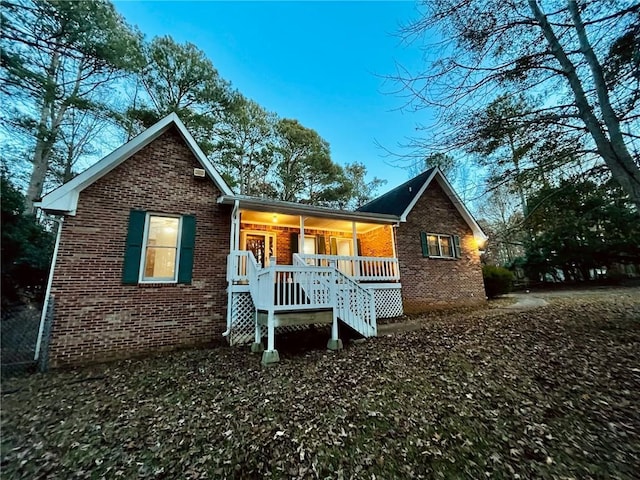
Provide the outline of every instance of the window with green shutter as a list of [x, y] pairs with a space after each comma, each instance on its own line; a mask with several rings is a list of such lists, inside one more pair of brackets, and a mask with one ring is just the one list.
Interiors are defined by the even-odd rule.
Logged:
[[460, 237], [456, 235], [448, 235], [420, 232], [420, 237], [423, 257], [438, 258], [461, 258], [460, 241]]
[[142, 211], [132, 210], [130, 214], [129, 225], [123, 272], [123, 284], [150, 283], [190, 283], [192, 279], [193, 259], [194, 255], [196, 220], [193, 215], [177, 216], [154, 214]]

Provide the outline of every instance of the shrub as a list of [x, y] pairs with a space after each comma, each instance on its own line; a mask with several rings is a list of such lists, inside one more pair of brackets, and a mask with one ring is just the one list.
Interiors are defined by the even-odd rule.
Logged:
[[512, 290], [513, 282], [513, 273], [505, 268], [491, 265], [486, 265], [482, 268], [485, 289], [486, 293], [489, 298], [493, 298], [502, 294], [508, 293]]

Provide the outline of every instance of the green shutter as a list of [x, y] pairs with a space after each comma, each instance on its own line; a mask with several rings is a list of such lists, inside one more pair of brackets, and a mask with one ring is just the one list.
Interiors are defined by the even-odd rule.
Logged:
[[333, 255], [337, 255], [337, 242], [336, 238], [331, 238], [330, 241], [330, 254]]
[[429, 248], [427, 237], [427, 234], [424, 232], [420, 232], [420, 236], [422, 251], [423, 257], [430, 257]]
[[456, 235], [453, 235], [454, 255], [457, 258], [461, 258], [461, 252], [462, 254], [460, 243], [460, 236]]
[[189, 215], [182, 216], [182, 229], [180, 245], [180, 253], [178, 271], [178, 283], [191, 283], [194, 257], [195, 236], [196, 228], [196, 220], [195, 216]]
[[317, 238], [317, 253], [320, 254], [324, 255], [326, 252], [326, 248], [325, 237], [322, 235], [318, 235]]
[[139, 281], [139, 275], [143, 244], [144, 231], [146, 215], [146, 211], [132, 210], [130, 212], [124, 259], [123, 272], [122, 280], [123, 284], [137, 284]]
[[357, 252], [357, 256], [362, 256], [362, 250], [361, 241], [360, 239], [356, 239]]
[[299, 253], [299, 234], [295, 232], [290, 233], [290, 248], [292, 256], [295, 253]]

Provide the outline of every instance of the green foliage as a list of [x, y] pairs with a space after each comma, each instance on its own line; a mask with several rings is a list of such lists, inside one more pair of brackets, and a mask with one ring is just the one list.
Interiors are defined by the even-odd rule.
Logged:
[[317, 204], [326, 200], [326, 194], [340, 181], [341, 168], [332, 162], [330, 155], [329, 145], [317, 132], [301, 125], [297, 120], [289, 119], [282, 119], [276, 124], [277, 143], [274, 149], [277, 165], [276, 170], [278, 182], [278, 196], [281, 200], [290, 201], [301, 201], [312, 204]]
[[107, 118], [113, 109], [115, 82], [141, 66], [141, 35], [126, 24], [110, 2], [103, 0], [88, 2], [57, 0], [11, 0], [3, 2], [1, 41], [3, 80], [1, 90], [4, 104], [9, 105], [4, 121], [14, 143], [18, 136], [24, 147], [23, 156], [16, 161], [28, 158], [33, 164], [26, 196], [26, 208], [31, 211], [33, 201], [41, 195], [55, 151], [60, 148], [59, 139], [69, 120], [70, 111], [90, 112], [94, 117]]
[[18, 300], [20, 294], [27, 292], [41, 296], [44, 292], [54, 241], [53, 234], [36, 222], [33, 216], [24, 215], [24, 197], [3, 173], [1, 177], [1, 218], [2, 222], [1, 245], [2, 305]]
[[208, 155], [213, 149], [212, 138], [217, 134], [219, 125], [223, 120], [225, 114], [232, 104], [232, 96], [229, 85], [219, 75], [212, 62], [201, 49], [190, 43], [179, 44], [169, 36], [155, 38], [143, 48], [146, 67], [137, 72], [137, 77], [143, 88], [141, 98], [136, 100], [127, 113], [127, 118], [139, 127], [147, 128], [170, 113], [176, 113], [198, 141], [204, 152]]
[[505, 268], [492, 265], [483, 265], [482, 270], [485, 289], [486, 293], [489, 298], [494, 298], [500, 295], [508, 293], [512, 290], [513, 282], [513, 273]]
[[274, 196], [275, 192], [269, 181], [274, 167], [275, 127], [277, 117], [263, 109], [258, 103], [248, 99], [239, 94], [235, 94], [232, 105], [225, 119], [219, 141], [216, 146], [214, 155], [228, 184], [240, 194]]
[[539, 279], [546, 275], [557, 277], [559, 271], [567, 281], [588, 280], [594, 268], [610, 267], [617, 263], [640, 263], [640, 217], [628, 197], [612, 180], [599, 184], [591, 180], [564, 180], [558, 186], [542, 188], [528, 200], [532, 210], [525, 224], [533, 236], [527, 245], [526, 266], [530, 277]]

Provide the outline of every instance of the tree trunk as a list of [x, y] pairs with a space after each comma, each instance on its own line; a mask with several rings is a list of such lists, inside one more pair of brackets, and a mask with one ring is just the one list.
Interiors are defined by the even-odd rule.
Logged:
[[595, 143], [598, 152], [610, 170], [613, 177], [622, 187], [640, 211], [640, 170], [633, 160], [623, 140], [620, 130], [619, 122], [610, 105], [608, 93], [603, 79], [599, 86], [598, 73], [599, 64], [588, 43], [581, 20], [577, 14], [575, 0], [568, 0], [569, 8], [572, 14], [583, 52], [591, 68], [605, 123], [610, 136], [606, 135], [588, 100], [581, 81], [572, 62], [571, 62], [555, 34], [545, 15], [540, 9], [536, 0], [529, 0], [529, 6], [540, 27], [554, 57], [558, 60], [574, 94], [575, 104], [584, 123]]

